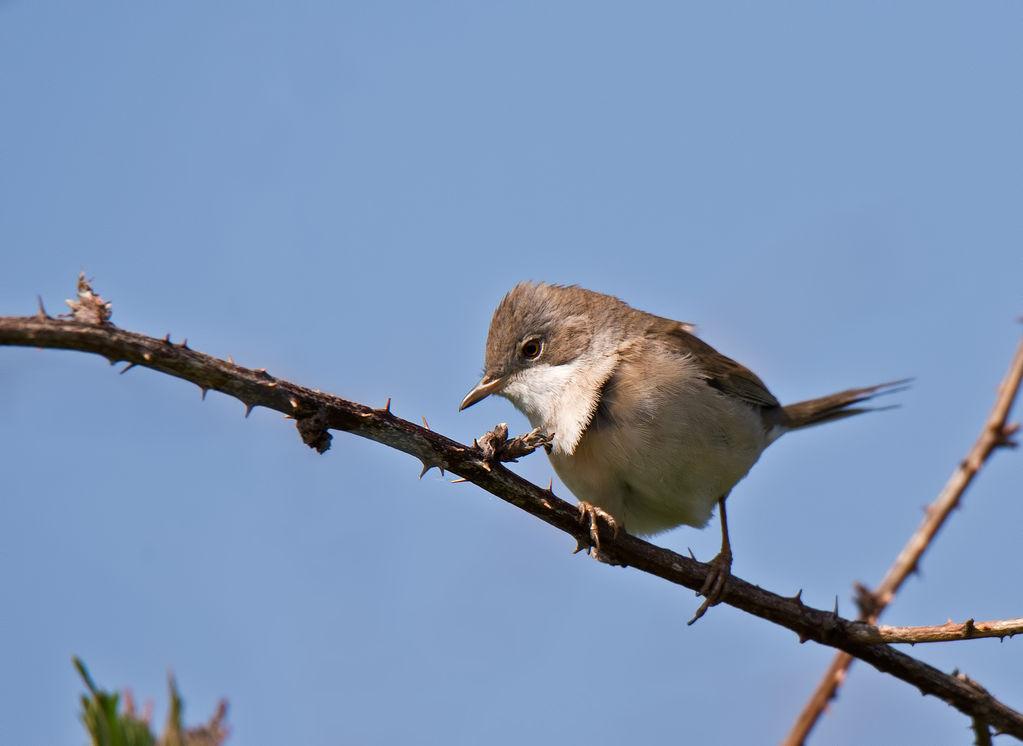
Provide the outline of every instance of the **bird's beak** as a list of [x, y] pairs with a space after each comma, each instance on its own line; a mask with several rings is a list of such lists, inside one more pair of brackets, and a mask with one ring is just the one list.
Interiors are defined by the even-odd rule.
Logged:
[[500, 377], [496, 378], [491, 378], [485, 375], [479, 382], [464, 398], [459, 407], [459, 412], [482, 400], [491, 394], [499, 391], [505, 385], [505, 379]]

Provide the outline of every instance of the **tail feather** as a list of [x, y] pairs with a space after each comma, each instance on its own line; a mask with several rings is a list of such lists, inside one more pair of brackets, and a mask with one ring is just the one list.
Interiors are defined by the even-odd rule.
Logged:
[[786, 417], [785, 428], [790, 429], [798, 429], [836, 420], [866, 412], [892, 408], [897, 405], [885, 407], [859, 407], [853, 406], [870, 400], [877, 396], [904, 390], [911, 379], [904, 379], [868, 387], [851, 389], [826, 396], [800, 402], [782, 407]]

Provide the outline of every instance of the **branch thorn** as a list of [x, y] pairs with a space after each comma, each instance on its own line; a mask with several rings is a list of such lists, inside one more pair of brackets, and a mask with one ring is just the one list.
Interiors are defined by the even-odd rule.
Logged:
[[134, 367], [136, 367], [137, 363], [128, 363], [119, 373], [122, 375]]
[[1020, 431], [1020, 422], [1005, 424], [997, 434], [995, 445], [998, 447], [1016, 448], [1019, 444], [1011, 437]]
[[38, 318], [51, 318], [45, 309], [41, 296], [37, 295], [38, 310], [37, 315]]

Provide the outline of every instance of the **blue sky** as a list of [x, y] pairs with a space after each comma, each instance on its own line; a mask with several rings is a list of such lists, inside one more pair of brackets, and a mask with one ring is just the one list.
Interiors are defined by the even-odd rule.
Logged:
[[[466, 442], [503, 420], [522, 431], [526, 420], [500, 399], [457, 413], [458, 402], [479, 376], [489, 315], [505, 291], [522, 279], [582, 284], [658, 314], [697, 323], [704, 339], [755, 370], [783, 402], [913, 375], [897, 409], [788, 436], [769, 450], [729, 500], [736, 573], [750, 582], [852, 615], [851, 583], [879, 580], [980, 428], [1019, 336], [1023, 300], [1022, 7], [1013, 3], [587, 3], [67, 2], [10, 0], [0, 5], [0, 315], [33, 314], [37, 293], [56, 314], [84, 269], [126, 329], [187, 339], [192, 347], [373, 406], [392, 396], [394, 412]], [[0, 732], [10, 744], [82, 744], [72, 655], [82, 656], [98, 682], [156, 700], [162, 720], [166, 670], [177, 673], [189, 720], [203, 719], [227, 696], [234, 744], [655, 742], [774, 743], [784, 734], [833, 652], [724, 606], [686, 628], [698, 600], [688, 591], [571, 553], [573, 541], [478, 489], [432, 472], [419, 481], [416, 460], [342, 433], [322, 458], [302, 445], [288, 421], [229, 399], [139, 368], [121, 377], [104, 360], [71, 352], [0, 349], [0, 593]], [[1018, 616], [1021, 455], [998, 453], [884, 620], [905, 625]], [[813, 743], [969, 743], [965, 717], [859, 664]], [[1020, 642], [980, 641], [910, 650], [947, 671], [958, 667], [1013, 707], [1023, 707]], [[657, 538], [668, 547], [710, 558], [718, 531], [683, 528]], [[539, 454], [513, 468], [544, 486], [553, 470]]]

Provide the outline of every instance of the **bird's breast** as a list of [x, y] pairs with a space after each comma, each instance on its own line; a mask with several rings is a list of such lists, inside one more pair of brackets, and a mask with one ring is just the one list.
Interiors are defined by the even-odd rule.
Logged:
[[606, 391], [607, 398], [571, 453], [552, 452], [550, 459], [563, 482], [580, 499], [602, 507], [624, 523], [627, 530], [640, 535], [653, 534], [682, 524], [702, 527], [708, 522], [716, 502], [744, 477], [768, 443], [758, 412], [752, 407], [694, 380], [686, 390], [653, 408], [648, 397], [643, 406], [627, 407], [620, 391]]

